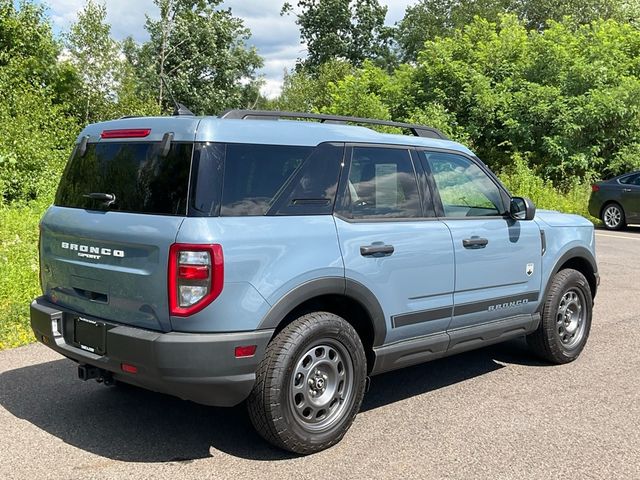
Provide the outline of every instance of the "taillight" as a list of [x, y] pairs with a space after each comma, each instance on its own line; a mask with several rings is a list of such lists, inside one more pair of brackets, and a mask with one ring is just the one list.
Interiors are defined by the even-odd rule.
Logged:
[[223, 288], [224, 278], [224, 266], [222, 246], [217, 244], [206, 245], [192, 244], [173, 244], [170, 248], [168, 273], [170, 314], [176, 316], [188, 316], [203, 309], [219, 296]]
[[596, 184], [592, 184], [591, 186], [592, 192], [598, 192], [600, 190], [600, 186]]

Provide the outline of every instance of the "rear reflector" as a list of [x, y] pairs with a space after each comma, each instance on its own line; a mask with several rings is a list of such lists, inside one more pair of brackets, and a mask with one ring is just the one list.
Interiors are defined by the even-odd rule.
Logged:
[[235, 358], [251, 357], [255, 354], [257, 347], [256, 345], [249, 345], [247, 346], [239, 346], [235, 348]]
[[146, 137], [151, 133], [151, 129], [116, 129], [114, 130], [104, 130], [101, 134], [101, 139], [133, 138], [142, 138]]
[[590, 187], [592, 188], [592, 192], [598, 192], [600, 190], [600, 186], [596, 184], [594, 184]]
[[122, 363], [121, 366], [121, 370], [124, 372], [132, 374], [136, 374], [138, 371], [137, 367], [136, 366], [124, 363]]

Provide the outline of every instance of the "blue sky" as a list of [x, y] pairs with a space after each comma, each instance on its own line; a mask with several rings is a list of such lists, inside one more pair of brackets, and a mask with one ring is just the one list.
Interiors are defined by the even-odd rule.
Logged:
[[[300, 44], [299, 31], [293, 16], [281, 17], [279, 13], [285, 0], [225, 0], [224, 6], [230, 7], [235, 15], [243, 19], [252, 32], [251, 45], [255, 45], [265, 62], [265, 66], [260, 73], [265, 77], [263, 93], [271, 97], [277, 94], [280, 90], [284, 69], [289, 69], [293, 67], [297, 58], [305, 57], [305, 47]], [[112, 36], [119, 41], [129, 35], [140, 41], [146, 40], [146, 33], [144, 29], [145, 14], [156, 17], [157, 11], [152, 0], [105, 0], [108, 14], [107, 20], [112, 25]], [[66, 31], [75, 20], [78, 10], [82, 9], [86, 0], [45, 0], [41, 2], [47, 4], [54, 28], [57, 33]], [[407, 6], [413, 3], [417, 0], [380, 0], [388, 9], [386, 24], [391, 25], [401, 19]]]

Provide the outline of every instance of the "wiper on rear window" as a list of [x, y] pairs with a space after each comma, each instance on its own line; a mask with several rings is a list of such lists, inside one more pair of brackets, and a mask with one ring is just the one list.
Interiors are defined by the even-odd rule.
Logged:
[[104, 206], [109, 206], [115, 202], [116, 198], [115, 194], [109, 193], [91, 192], [93, 193], [84, 194], [83, 197], [104, 202]]

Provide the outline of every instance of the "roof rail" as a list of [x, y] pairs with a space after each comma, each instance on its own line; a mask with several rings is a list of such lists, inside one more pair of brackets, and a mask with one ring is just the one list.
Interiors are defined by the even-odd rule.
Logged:
[[235, 110], [231, 109], [224, 112], [220, 118], [229, 119], [252, 119], [277, 120], [281, 118], [292, 119], [307, 119], [318, 120], [322, 123], [333, 123], [340, 124], [349, 123], [388, 126], [409, 130], [414, 136], [448, 140], [446, 136], [437, 129], [432, 127], [407, 123], [365, 118], [333, 115], [282, 111], [252, 110]]

